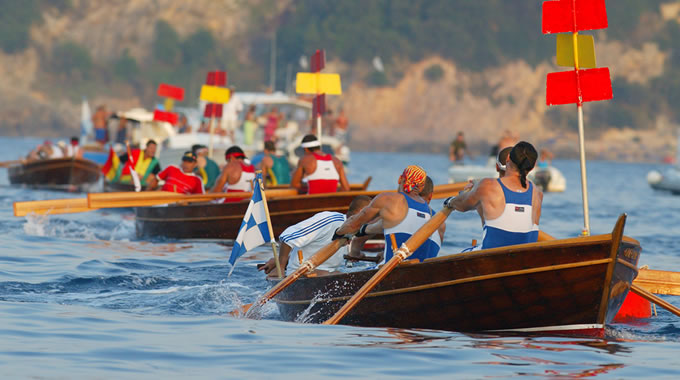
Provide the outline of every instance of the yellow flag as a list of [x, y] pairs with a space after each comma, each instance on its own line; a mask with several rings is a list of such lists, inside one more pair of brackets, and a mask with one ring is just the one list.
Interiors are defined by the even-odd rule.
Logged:
[[230, 89], [221, 87], [206, 85], [202, 85], [200, 95], [200, 100], [206, 101], [210, 103], [225, 104], [229, 102], [230, 96]]
[[308, 73], [298, 72], [296, 79], [296, 92], [303, 94], [319, 94], [324, 93], [330, 95], [338, 95], [342, 94], [340, 75], [338, 74], [324, 73]]
[[[578, 55], [578, 64], [579, 68], [596, 68], [596, 63], [593, 37], [589, 35], [582, 35], [577, 35]], [[563, 33], [557, 35], [557, 65], [567, 67], [574, 67], [574, 58], [573, 33]]]

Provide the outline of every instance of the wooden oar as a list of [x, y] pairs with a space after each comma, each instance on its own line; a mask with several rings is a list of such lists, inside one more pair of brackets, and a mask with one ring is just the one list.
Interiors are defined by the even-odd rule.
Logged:
[[631, 291], [645, 299], [658, 305], [664, 308], [677, 316], [680, 316], [680, 309], [679, 309], [671, 304], [649, 292], [641, 287], [633, 283], [631, 286]]
[[24, 216], [31, 213], [40, 214], [60, 214], [84, 212], [96, 210], [88, 206], [87, 198], [75, 198], [71, 199], [66, 199], [50, 200], [36, 201], [14, 202], [14, 216]]
[[19, 160], [9, 160], [11, 161], [6, 161], [0, 162], [0, 167], [5, 168], [3, 167], [8, 167], [14, 165], [19, 164], [23, 161]]
[[[188, 195], [170, 192], [151, 191], [147, 192], [90, 193], [87, 198], [80, 198], [34, 201], [14, 202], [14, 215], [20, 217], [31, 213], [40, 214], [59, 214], [83, 212], [96, 210], [102, 208], [114, 208], [139, 207], [180, 202], [188, 203], [209, 201], [214, 199], [227, 198], [249, 198], [253, 195], [249, 192], [239, 193], [216, 193]], [[267, 197], [271, 198], [289, 196], [296, 192], [291, 189], [284, 190], [266, 190]]]
[[[172, 203], [180, 201], [185, 202], [199, 202], [225, 198], [241, 198], [248, 199], [252, 196], [251, 192], [214, 193], [186, 195], [172, 192], [154, 191], [146, 192], [123, 192], [101, 193], [89, 193], [87, 198], [89, 207], [94, 208], [140, 207]], [[276, 190], [267, 190], [265, 195], [269, 198], [296, 195], [296, 190], [292, 189], [278, 189]]]
[[676, 272], [659, 270], [645, 269], [640, 269], [636, 278], [632, 283], [646, 290], [651, 293], [677, 296], [680, 295], [680, 273]]
[[338, 312], [323, 324], [332, 325], [336, 324], [382, 280], [395, 268], [423, 244], [437, 229], [446, 219], [452, 211], [452, 208], [445, 207], [436, 214], [422, 226], [395, 252], [393, 257], [383, 266], [376, 272], [376, 274], [363, 285], [356, 294], [349, 299]]
[[344, 238], [340, 238], [331, 242], [313, 255], [307, 260], [301, 264], [299, 268], [274, 286], [254, 303], [241, 306], [242, 307], [229, 313], [232, 315], [241, 315], [245, 314], [247, 318], [252, 313], [254, 309], [250, 309], [254, 304], [256, 309], [264, 304], [302, 276], [312, 271], [317, 267], [322, 264], [335, 254], [340, 248], [346, 244], [348, 239]]

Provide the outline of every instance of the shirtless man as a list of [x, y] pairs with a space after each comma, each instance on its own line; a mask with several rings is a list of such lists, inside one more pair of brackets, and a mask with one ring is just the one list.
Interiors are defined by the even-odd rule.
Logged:
[[340, 160], [329, 154], [323, 154], [320, 149], [321, 146], [316, 136], [309, 134], [303, 138], [301, 146], [304, 148], [305, 155], [301, 158], [291, 180], [291, 187], [301, 189], [303, 176], [308, 179], [308, 194], [337, 192], [339, 181], [341, 191], [350, 191], [350, 186], [345, 175], [343, 164]]
[[[255, 177], [255, 169], [253, 165], [244, 163], [246, 156], [241, 148], [237, 146], [231, 146], [225, 153], [225, 158], [227, 162], [222, 172], [216, 181], [214, 187], [209, 191], [214, 193], [221, 192], [248, 192], [252, 191], [252, 182]], [[246, 198], [230, 198], [223, 200], [226, 202], [236, 202]]]
[[476, 210], [481, 206], [481, 215], [484, 221], [482, 242], [480, 246], [470, 248], [469, 250], [483, 249], [534, 242], [538, 239], [538, 226], [541, 213], [541, 208], [543, 193], [526, 178], [528, 172], [532, 170], [536, 162], [537, 152], [531, 144], [521, 141], [511, 149], [504, 177], [497, 179], [485, 178], [477, 183], [467, 192], [463, 191], [456, 197], [451, 197], [445, 201], [445, 206], [463, 212], [471, 210]]
[[99, 105], [92, 117], [92, 122], [94, 127], [95, 139], [96, 142], [102, 145], [106, 144], [108, 141], [108, 113], [104, 105]]
[[[427, 175], [423, 169], [412, 164], [404, 170], [398, 181], [398, 192], [388, 192], [377, 195], [362, 211], [348, 219], [334, 234], [334, 239], [358, 232], [357, 236], [382, 232], [385, 236], [385, 245], [384, 260], [389, 261], [394, 254], [390, 236], [394, 235], [397, 247], [401, 245], [429, 220], [434, 213], [427, 203], [419, 194], [424, 189]], [[408, 258], [422, 261], [428, 258], [436, 257], [440, 249], [443, 233], [442, 227], [437, 231]]]

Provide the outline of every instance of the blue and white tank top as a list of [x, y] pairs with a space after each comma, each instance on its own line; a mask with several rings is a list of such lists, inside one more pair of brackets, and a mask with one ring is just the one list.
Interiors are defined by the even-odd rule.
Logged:
[[[383, 262], [389, 261], [393, 256], [392, 245], [390, 235], [394, 235], [398, 248], [409, 238], [423, 225], [429, 220], [434, 213], [427, 203], [421, 203], [414, 200], [405, 194], [401, 193], [408, 203], [408, 210], [404, 219], [397, 225], [393, 227], [384, 229], [385, 241], [385, 251]], [[428, 258], [436, 257], [441, 246], [441, 239], [437, 230], [406, 260], [418, 258], [421, 262]]]
[[483, 228], [482, 245], [482, 249], [492, 248], [526, 243], [537, 242], [539, 226], [533, 223], [532, 197], [533, 195], [533, 185], [530, 181], [528, 191], [522, 192], [514, 192], [508, 189], [499, 178], [498, 181], [503, 191], [506, 205], [504, 211], [498, 218], [491, 220], [486, 220]]

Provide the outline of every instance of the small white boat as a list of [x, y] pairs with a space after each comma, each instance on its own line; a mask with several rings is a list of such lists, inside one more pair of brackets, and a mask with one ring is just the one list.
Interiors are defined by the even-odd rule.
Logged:
[[656, 170], [650, 171], [647, 176], [647, 180], [651, 187], [657, 190], [671, 191], [674, 194], [680, 195], [680, 168], [676, 167], [668, 167], [663, 173]]
[[451, 165], [448, 170], [449, 174], [449, 183], [453, 183], [462, 182], [484, 178], [498, 178], [498, 173], [495, 166], [495, 159], [494, 164], [485, 166], [479, 165]]
[[566, 189], [566, 180], [562, 173], [558, 169], [551, 165], [545, 168], [541, 168], [537, 167], [529, 173], [527, 177], [534, 183], [541, 188], [543, 192], [564, 192]]

